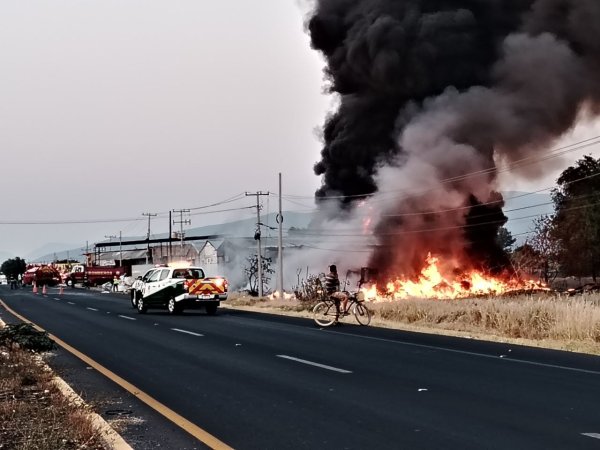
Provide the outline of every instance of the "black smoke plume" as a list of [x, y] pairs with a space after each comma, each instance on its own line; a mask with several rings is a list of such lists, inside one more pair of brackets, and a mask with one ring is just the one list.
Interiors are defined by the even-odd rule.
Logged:
[[324, 146], [314, 172], [322, 177], [322, 186], [316, 193], [317, 201], [340, 195], [345, 209], [351, 209], [356, 200], [397, 192], [395, 201], [383, 201], [375, 231], [379, 244], [370, 261], [384, 270], [408, 273], [419, 269], [429, 250], [464, 264], [500, 270], [507, 260], [495, 241], [498, 229], [505, 223], [502, 198], [496, 191], [495, 165], [498, 160], [532, 176], [540, 175], [540, 165], [524, 163], [545, 154], [555, 140], [572, 127], [583, 108], [596, 113], [600, 111], [600, 0], [318, 0], [307, 24], [313, 47], [325, 56], [327, 64], [325, 73], [329, 90], [339, 95], [339, 108], [326, 121], [323, 131]]

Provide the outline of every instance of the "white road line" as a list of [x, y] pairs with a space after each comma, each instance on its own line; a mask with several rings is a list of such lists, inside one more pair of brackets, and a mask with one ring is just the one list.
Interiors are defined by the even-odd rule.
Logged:
[[592, 437], [590, 438], [600, 439], [600, 433], [582, 433], [583, 436]]
[[73, 302], [66, 302], [71, 305], [75, 305], [75, 303]]
[[276, 355], [277, 357], [294, 361], [299, 362], [305, 364], [314, 366], [329, 370], [334, 371], [341, 373], [348, 374], [352, 373], [352, 371], [350, 371], [322, 364], [314, 362], [293, 357], [286, 355]]
[[180, 329], [175, 328], [171, 328], [171, 330], [179, 332], [196, 336], [201, 337], [202, 337], [205, 335], [197, 333]]
[[59, 298], [53, 298], [54, 300], [58, 301], [62, 300]]
[[94, 311], [98, 311], [98, 309], [92, 308], [90, 307], [85, 308], [88, 310]]
[[[423, 348], [453, 353], [492, 359], [500, 359], [499, 356], [473, 352], [451, 349], [435, 346], [422, 344], [418, 344], [401, 341], [396, 341], [390, 339], [358, 335], [350, 333], [334, 331], [325, 331], [328, 333], [343, 335], [363, 339], [365, 339], [391, 343], [419, 348]], [[551, 364], [511, 358], [503, 358], [500, 360], [528, 365], [565, 370], [576, 372], [596, 375], [600, 375], [600, 371], [589, 370]], [[315, 330], [317, 331], [324, 332], [321, 330]]]
[[[329, 330], [323, 330], [312, 327], [311, 330], [315, 332], [323, 333], [323, 332], [353, 337], [355, 338], [371, 340], [418, 348], [424, 348], [433, 350], [479, 357], [491, 359], [495, 359], [528, 365], [564, 370], [595, 375], [600, 375], [600, 371], [590, 370], [551, 364], [511, 358], [500, 358], [496, 355], [452, 349], [430, 345], [412, 343], [403, 341], [369, 336], [357, 335], [352, 333]], [[305, 330], [308, 328], [303, 325], [298, 325], [286, 324], [286, 327], [293, 327]], [[264, 320], [245, 317], [244, 320], [262, 322]]]
[[132, 320], [134, 321], [138, 319], [136, 319], [131, 317], [120, 315], [118, 315], [118, 317], [123, 318], [128, 320]]

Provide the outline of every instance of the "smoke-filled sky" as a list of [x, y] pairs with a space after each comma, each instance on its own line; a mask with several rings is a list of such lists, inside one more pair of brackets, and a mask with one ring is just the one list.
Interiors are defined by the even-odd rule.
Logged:
[[505, 222], [500, 184], [495, 171], [507, 169], [533, 180], [544, 178], [548, 166], [539, 162], [552, 154], [552, 147], [584, 117], [596, 117], [600, 111], [600, 3], [596, 0], [436, 0], [319, 0], [309, 23], [312, 46], [326, 57], [329, 89], [340, 96], [339, 108], [327, 118], [324, 128], [324, 147], [314, 171], [325, 179], [316, 196], [323, 199], [341, 195], [345, 204], [362, 202], [367, 194], [388, 195], [384, 203], [370, 197], [365, 204], [374, 211], [373, 231], [379, 244], [369, 261], [372, 266], [394, 273], [419, 272], [429, 252], [443, 256], [453, 268], [482, 267], [500, 271], [509, 267], [508, 260], [495, 240], [498, 230]]
[[[324, 94], [324, 59], [312, 46], [305, 27], [311, 4], [294, 0], [223, 0], [218, 2], [137, 0], [82, 1], [78, 0], [8, 0], [0, 2], [0, 185], [1, 199], [0, 222], [85, 220], [141, 217], [142, 213], [206, 205], [247, 191], [277, 190], [277, 172], [282, 172], [287, 193], [310, 196], [322, 183], [314, 173], [313, 166], [320, 158], [321, 147], [316, 130], [340, 101], [335, 94]], [[144, 235], [146, 222], [131, 221], [118, 223], [56, 225], [0, 225], [0, 250], [23, 256], [46, 243], [59, 242], [76, 245], [103, 240], [107, 234]], [[508, 178], [504, 188], [514, 190], [551, 185], [559, 170], [578, 155], [570, 155], [566, 162], [529, 184]], [[193, 217], [193, 227], [253, 215], [252, 210]], [[572, 140], [600, 134], [600, 129], [582, 126]], [[167, 232], [167, 220], [152, 225], [155, 232]], [[250, 199], [232, 203], [232, 207], [252, 205]], [[285, 208], [301, 210], [300, 206], [288, 202]]]

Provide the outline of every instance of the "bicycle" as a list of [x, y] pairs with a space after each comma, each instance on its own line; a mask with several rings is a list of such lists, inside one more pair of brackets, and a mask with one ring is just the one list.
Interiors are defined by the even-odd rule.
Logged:
[[364, 304], [364, 300], [358, 297], [359, 293], [351, 293], [345, 292], [348, 296], [348, 302], [345, 310], [340, 310], [340, 300], [330, 297], [316, 304], [313, 310], [313, 317], [316, 324], [323, 327], [328, 327], [338, 323], [340, 316], [346, 316], [352, 313], [359, 324], [366, 327], [370, 324], [372, 313]]

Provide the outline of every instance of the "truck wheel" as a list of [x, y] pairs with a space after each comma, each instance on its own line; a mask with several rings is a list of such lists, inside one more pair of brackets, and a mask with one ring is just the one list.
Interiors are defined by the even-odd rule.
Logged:
[[140, 314], [144, 314], [146, 313], [148, 308], [147, 307], [143, 299], [143, 297], [139, 297], [141, 298], [137, 299], [137, 307], [138, 311]]
[[168, 309], [168, 312], [173, 315], [180, 314], [182, 311], [181, 307], [177, 303], [174, 298], [170, 298], [167, 305]]
[[206, 311], [207, 315], [215, 315], [217, 311], [218, 305], [216, 304], [211, 303], [206, 305]]
[[72, 279], [67, 279], [66, 281], [66, 285], [70, 287], [74, 287], [74, 283], [73, 283]]
[[132, 290], [131, 293], [131, 303], [133, 308], [137, 308], [137, 292], [134, 290]]

